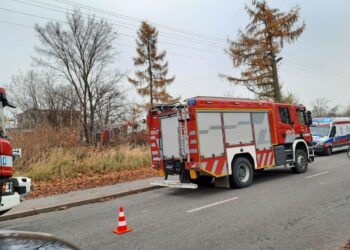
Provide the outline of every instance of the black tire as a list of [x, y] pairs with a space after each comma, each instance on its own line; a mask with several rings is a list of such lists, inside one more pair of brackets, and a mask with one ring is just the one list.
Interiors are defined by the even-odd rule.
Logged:
[[291, 169], [294, 173], [298, 173], [299, 174], [304, 173], [307, 171], [308, 165], [307, 152], [306, 154], [305, 150], [297, 149], [295, 153], [295, 160], [294, 167], [291, 168]]
[[332, 149], [330, 146], [326, 148], [325, 151], [324, 150], [326, 156], [328, 156], [332, 155]]
[[233, 188], [243, 188], [247, 187], [251, 185], [253, 181], [253, 167], [251, 163], [248, 159], [243, 157], [238, 157], [240, 158], [235, 159], [231, 166], [232, 168], [232, 175], [229, 176], [230, 187]]
[[213, 178], [214, 177], [210, 176], [200, 175], [202, 176], [198, 176], [197, 179], [190, 180], [194, 183], [198, 185], [208, 186], [212, 183], [213, 179]]
[[350, 159], [350, 144], [347, 151], [347, 154]]

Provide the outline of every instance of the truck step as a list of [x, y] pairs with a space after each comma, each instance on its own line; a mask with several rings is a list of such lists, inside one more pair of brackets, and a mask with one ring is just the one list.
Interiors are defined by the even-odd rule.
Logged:
[[171, 187], [176, 188], [193, 189], [197, 189], [198, 187], [198, 185], [193, 183], [181, 183], [180, 181], [166, 180], [161, 180], [159, 181], [155, 181], [150, 183], [150, 185], [156, 186]]

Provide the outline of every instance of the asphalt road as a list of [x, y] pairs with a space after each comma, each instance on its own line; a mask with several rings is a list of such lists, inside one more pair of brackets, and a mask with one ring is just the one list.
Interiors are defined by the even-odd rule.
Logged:
[[[161, 189], [105, 202], [77, 207], [62, 211], [48, 213], [0, 223], [0, 229], [22, 230], [48, 232], [72, 242], [84, 249], [246, 249], [338, 249], [344, 245], [346, 240], [350, 238], [350, 162], [345, 153], [339, 153], [330, 157], [317, 157], [315, 162], [309, 166], [309, 172], [300, 175], [294, 174], [287, 169], [277, 169], [264, 172], [255, 176], [254, 184], [250, 188], [233, 190], [204, 187], [195, 190]], [[128, 225], [133, 228], [133, 232], [123, 235], [118, 235], [111, 233], [117, 224], [118, 208], [124, 206]]]

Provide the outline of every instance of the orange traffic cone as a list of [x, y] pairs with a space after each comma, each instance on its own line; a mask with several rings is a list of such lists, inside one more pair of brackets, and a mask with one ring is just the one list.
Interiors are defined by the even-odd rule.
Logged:
[[126, 223], [126, 219], [124, 213], [124, 208], [122, 207], [120, 207], [118, 222], [118, 226], [112, 231], [117, 234], [123, 234], [132, 231], [132, 228], [129, 228]]

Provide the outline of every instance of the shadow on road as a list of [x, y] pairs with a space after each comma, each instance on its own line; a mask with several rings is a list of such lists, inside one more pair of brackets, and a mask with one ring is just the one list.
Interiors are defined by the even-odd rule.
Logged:
[[266, 182], [267, 181], [271, 181], [274, 179], [278, 179], [282, 178], [297, 175], [288, 168], [284, 168], [282, 169], [268, 169], [261, 173], [255, 173], [254, 178], [253, 185], [254, 185]]
[[[217, 195], [218, 193], [222, 193], [231, 192], [236, 189], [222, 188], [217, 188], [212, 185], [201, 185], [196, 189], [169, 189], [168, 195], [173, 196], [179, 196], [190, 199], [203, 197], [204, 196], [209, 197], [207, 196]], [[284, 168], [282, 169], [272, 169], [266, 170], [261, 173], [255, 173], [254, 178], [253, 185], [259, 185], [269, 181], [273, 181], [275, 179], [279, 179], [297, 175], [288, 168]]]

